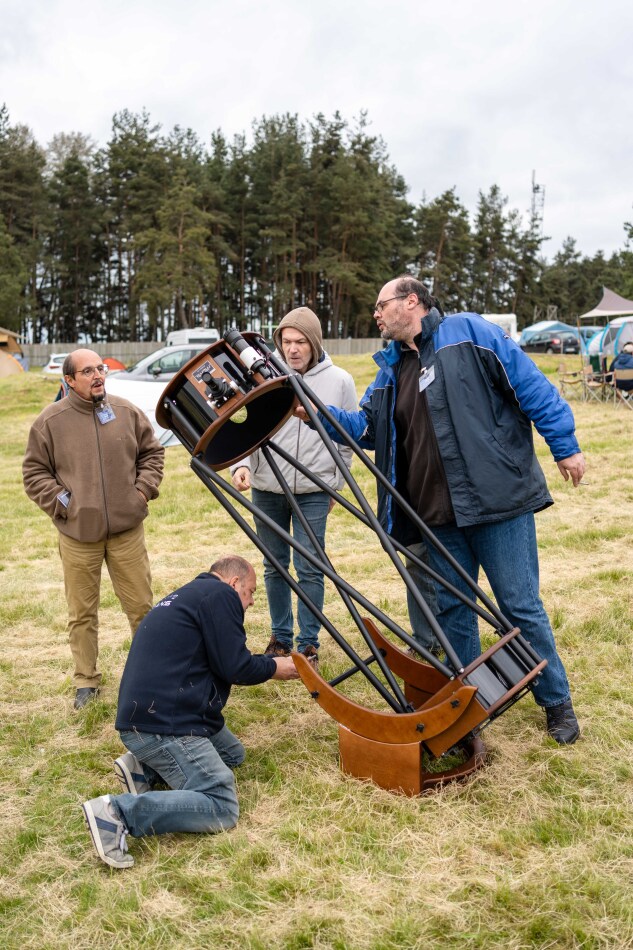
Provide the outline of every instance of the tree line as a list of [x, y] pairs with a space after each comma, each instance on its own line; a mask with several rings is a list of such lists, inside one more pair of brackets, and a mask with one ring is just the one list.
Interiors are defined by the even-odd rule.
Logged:
[[599, 299], [603, 283], [625, 296], [633, 296], [633, 225], [626, 224], [624, 249], [609, 256], [583, 257], [570, 236], [549, 263], [544, 259], [541, 221], [533, 208], [525, 222], [496, 185], [480, 192], [476, 211], [471, 217], [453, 189], [416, 207], [407, 199], [407, 183], [391, 163], [384, 140], [370, 134], [365, 113], [349, 123], [337, 113], [304, 121], [290, 114], [255, 120], [249, 137], [241, 133], [230, 141], [218, 130], [206, 148], [192, 131], [176, 127], [166, 135], [147, 113], [123, 111], [114, 115], [110, 140], [100, 149], [82, 133], [58, 134], [44, 149], [25, 125], [12, 125], [7, 107], [0, 108], [0, 324], [35, 342], [161, 340], [172, 329], [197, 325], [244, 328], [275, 325], [292, 306], [308, 305], [320, 316], [326, 337], [374, 335], [372, 308], [378, 288], [388, 279], [406, 270], [425, 280], [446, 311], [516, 312], [521, 327], [543, 314], [569, 320]]

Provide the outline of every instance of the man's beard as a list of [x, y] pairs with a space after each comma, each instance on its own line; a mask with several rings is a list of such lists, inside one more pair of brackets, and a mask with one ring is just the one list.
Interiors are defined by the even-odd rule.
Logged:
[[101, 405], [105, 399], [106, 394], [104, 389], [100, 394], [91, 394], [92, 401], [95, 406]]

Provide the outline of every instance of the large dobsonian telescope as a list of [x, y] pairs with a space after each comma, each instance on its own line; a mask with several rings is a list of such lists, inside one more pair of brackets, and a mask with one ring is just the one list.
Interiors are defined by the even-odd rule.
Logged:
[[[351, 662], [349, 668], [327, 682], [301, 653], [293, 654], [295, 665], [312, 698], [338, 723], [341, 768], [350, 775], [371, 780], [385, 789], [416, 795], [446, 781], [464, 778], [485, 763], [485, 748], [479, 733], [525, 694], [546, 663], [455, 560], [359, 446], [350, 437], [301, 377], [290, 369], [258, 334], [233, 330], [187, 363], [165, 388], [155, 414], [160, 425], [172, 430], [189, 452], [193, 471], [314, 615]], [[328, 493], [374, 535], [426, 618], [446, 656], [442, 660], [418, 644], [411, 634], [345, 579], [322, 548], [301, 511], [276, 461], [281, 458], [314, 482], [315, 489]], [[393, 498], [429, 545], [433, 545], [473, 591], [471, 600], [382, 530], [373, 510], [320, 421], [319, 413]], [[492, 646], [465, 668], [403, 564], [402, 554], [472, 609], [499, 636]], [[364, 659], [344, 634], [316, 607], [291, 575], [266, 548], [241, 511], [250, 512], [324, 574], [338, 593], [368, 652]], [[218, 474], [260, 447], [293, 511], [303, 527], [312, 547], [302, 546]], [[300, 404], [325, 444], [355, 501], [328, 486], [274, 442], [274, 436]], [[374, 688], [380, 708], [365, 707], [349, 698], [341, 687], [358, 673]]]

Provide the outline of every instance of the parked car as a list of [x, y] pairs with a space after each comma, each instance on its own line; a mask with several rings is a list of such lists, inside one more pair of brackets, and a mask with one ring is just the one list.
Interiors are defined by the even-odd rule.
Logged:
[[522, 349], [526, 352], [538, 353], [538, 352], [551, 354], [555, 353], [576, 354], [580, 353], [580, 341], [578, 336], [573, 331], [548, 330], [544, 330], [530, 336], [528, 340], [520, 343]]
[[208, 347], [209, 343], [198, 343], [200, 344], [176, 345], [171, 345], [157, 350], [139, 361], [131, 367], [118, 373], [110, 373], [110, 377], [117, 376], [140, 381], [160, 381], [167, 382], [193, 357]]
[[170, 430], [163, 429], [156, 421], [155, 413], [157, 404], [165, 388], [166, 382], [162, 377], [158, 377], [158, 381], [142, 380], [132, 377], [126, 372], [109, 373], [106, 382], [106, 389], [109, 395], [123, 397], [144, 411], [151, 423], [157, 438], [163, 446], [180, 445], [179, 441]]
[[52, 354], [49, 359], [48, 363], [43, 367], [42, 372], [47, 375], [61, 376], [63, 363], [68, 353], [60, 353], [56, 354]]

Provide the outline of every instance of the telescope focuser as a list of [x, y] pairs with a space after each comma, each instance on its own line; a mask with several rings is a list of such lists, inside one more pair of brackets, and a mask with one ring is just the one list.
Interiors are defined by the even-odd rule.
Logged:
[[240, 360], [250, 373], [258, 373], [265, 379], [273, 378], [274, 375], [267, 365], [266, 361], [262, 356], [240, 333], [237, 329], [233, 328], [224, 333], [224, 339], [233, 349], [237, 353]]

